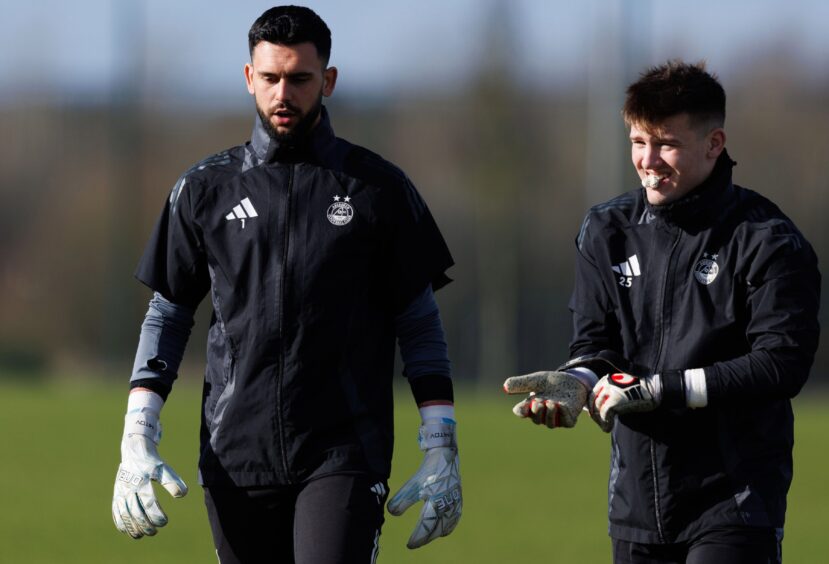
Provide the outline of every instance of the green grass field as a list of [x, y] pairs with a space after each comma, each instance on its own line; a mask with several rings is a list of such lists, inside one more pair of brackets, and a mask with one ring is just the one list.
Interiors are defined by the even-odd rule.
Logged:
[[[110, 515], [112, 486], [117, 464], [126, 398], [124, 386], [62, 383], [39, 386], [0, 385], [1, 461], [0, 562], [17, 564], [66, 563], [168, 564], [215, 562], [201, 491], [196, 480], [199, 391], [192, 386], [178, 385], [162, 415], [165, 432], [160, 451], [192, 488], [189, 496], [175, 501], [159, 488], [159, 496], [171, 522], [155, 537], [135, 541], [115, 531]], [[387, 564], [412, 563], [503, 563], [519, 561], [602, 563], [609, 561], [609, 542], [606, 532], [606, 486], [609, 439], [586, 418], [571, 431], [550, 431], [516, 419], [509, 410], [514, 401], [495, 390], [490, 394], [458, 392], [459, 435], [464, 493], [464, 516], [455, 533], [414, 552], [404, 547], [418, 512], [413, 508], [401, 518], [388, 516], [381, 540], [380, 562]], [[824, 529], [829, 514], [829, 488], [825, 470], [828, 457], [825, 429], [829, 428], [829, 402], [806, 399], [796, 401], [795, 479], [790, 494], [784, 553], [786, 562], [802, 564], [829, 562], [829, 538]], [[416, 445], [417, 412], [403, 388], [397, 395], [397, 441], [391, 485], [392, 493], [416, 469], [421, 457]]]

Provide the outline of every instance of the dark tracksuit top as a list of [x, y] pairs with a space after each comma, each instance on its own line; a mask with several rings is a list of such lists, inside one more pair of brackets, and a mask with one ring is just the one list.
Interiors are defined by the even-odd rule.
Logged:
[[576, 282], [570, 305], [574, 320], [571, 358], [611, 348], [652, 373], [697, 368], [705, 370], [709, 405], [698, 409], [660, 407], [654, 412], [621, 416], [613, 429], [609, 491], [609, 532], [612, 537], [639, 543], [685, 542], [703, 530], [725, 525], [783, 528], [787, 494], [792, 476], [793, 415], [790, 402], [806, 381], [817, 345], [820, 277], [813, 250], [794, 225], [773, 203], [756, 193], [731, 183], [732, 160], [723, 152], [710, 178], [682, 199], [667, 206], [650, 206], [642, 189], [632, 191], [589, 210], [577, 239]]
[[200, 478], [203, 485], [269, 486], [294, 483], [333, 473], [368, 473], [383, 479], [389, 476], [393, 444], [392, 383], [395, 338], [394, 317], [430, 284], [436, 289], [450, 281], [443, 272], [454, 263], [445, 243], [422, 198], [402, 171], [371, 152], [334, 136], [324, 107], [322, 118], [302, 147], [283, 147], [269, 138], [257, 118], [251, 141], [207, 158], [182, 176], [174, 188], [139, 265], [136, 278], [172, 302], [193, 307], [210, 291], [214, 312], [209, 330], [201, 425]]

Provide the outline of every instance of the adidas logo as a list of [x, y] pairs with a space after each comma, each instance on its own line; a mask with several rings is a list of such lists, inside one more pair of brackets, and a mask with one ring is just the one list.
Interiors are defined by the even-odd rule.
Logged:
[[378, 483], [374, 485], [370, 488], [372, 492], [376, 495], [378, 504], [382, 506], [384, 498], [388, 492], [385, 487], [385, 486], [382, 482], [378, 482]]
[[637, 256], [634, 254], [628, 258], [625, 262], [612, 266], [613, 271], [620, 275], [618, 279], [619, 285], [625, 287], [631, 287], [633, 278], [641, 275], [640, 265]]
[[245, 222], [247, 218], [257, 217], [258, 215], [249, 198], [245, 197], [240, 203], [241, 204], [235, 206], [231, 212], [226, 215], [226, 220], [231, 221], [240, 218], [243, 230], [245, 227]]

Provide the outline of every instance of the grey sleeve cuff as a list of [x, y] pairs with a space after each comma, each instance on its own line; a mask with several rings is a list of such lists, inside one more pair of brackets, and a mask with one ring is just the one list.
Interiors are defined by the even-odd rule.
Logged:
[[149, 307], [142, 325], [131, 378], [131, 383], [141, 382], [151, 389], [159, 388], [169, 390], [177, 376], [179, 368], [194, 321], [195, 309], [171, 302], [156, 291], [149, 303]]

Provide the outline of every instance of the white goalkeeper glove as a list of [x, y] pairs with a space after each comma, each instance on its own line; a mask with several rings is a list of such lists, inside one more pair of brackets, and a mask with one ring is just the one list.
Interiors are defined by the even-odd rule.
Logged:
[[155, 535], [158, 527], [166, 525], [168, 521], [157, 500], [150, 480], [157, 480], [173, 497], [183, 497], [189, 490], [183, 481], [160, 457], [157, 451], [157, 444], [161, 437], [159, 414], [164, 402], [161, 397], [153, 392], [140, 390], [130, 393], [121, 446], [121, 461], [115, 480], [112, 508], [113, 521], [118, 530], [138, 539], [145, 535]]
[[424, 460], [414, 476], [408, 480], [388, 502], [388, 510], [392, 515], [399, 516], [420, 499], [424, 504], [417, 524], [407, 543], [407, 547], [411, 549], [420, 547], [439, 537], [448, 535], [454, 530], [460, 519], [462, 510], [462, 494], [457, 446], [455, 434], [455, 420], [448, 418], [430, 418], [424, 420], [419, 433], [419, 445], [421, 450], [425, 452]]
[[616, 416], [630, 413], [652, 411], [660, 405], [662, 394], [660, 375], [638, 377], [625, 373], [610, 373], [600, 379], [591, 392], [589, 403], [589, 412], [596, 423], [606, 432], [611, 432]]
[[509, 378], [503, 383], [504, 391], [509, 394], [526, 393], [531, 394], [513, 407], [513, 411], [518, 417], [529, 418], [536, 424], [545, 425], [550, 428], [575, 426], [578, 416], [586, 405], [589, 391], [596, 378], [592, 371], [582, 368], [566, 371], [543, 371]]

